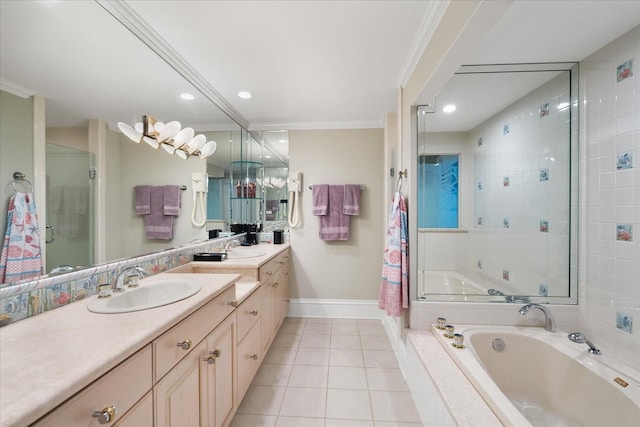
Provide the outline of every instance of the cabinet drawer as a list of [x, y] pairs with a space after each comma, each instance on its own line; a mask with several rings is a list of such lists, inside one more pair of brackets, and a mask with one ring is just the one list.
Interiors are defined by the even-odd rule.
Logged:
[[147, 346], [110, 371], [50, 413], [33, 426], [72, 426], [76, 427], [90, 426], [95, 427], [99, 425], [98, 418], [91, 416], [95, 411], [99, 411], [112, 406], [116, 408], [116, 415], [113, 420], [117, 421], [121, 417], [152, 387], [151, 356], [151, 347]]
[[260, 267], [259, 274], [259, 280], [263, 283], [276, 274], [279, 269], [283, 267], [283, 265], [288, 264], [289, 256], [289, 252], [288, 250], [278, 255]]
[[251, 294], [236, 310], [237, 316], [237, 338], [240, 342], [251, 327], [262, 315], [261, 288], [259, 288]]
[[175, 364], [185, 356], [213, 329], [235, 309], [230, 303], [235, 300], [235, 285], [231, 287], [165, 333], [153, 342], [154, 360], [154, 383], [164, 376]]
[[261, 364], [263, 357], [261, 341], [262, 329], [262, 318], [252, 326], [252, 327], [242, 341], [239, 343], [237, 355], [238, 359], [237, 366], [238, 366], [237, 377], [238, 402], [241, 401], [249, 387], [253, 378]]
[[149, 391], [142, 400], [135, 405], [127, 414], [114, 425], [114, 427], [153, 427], [153, 392]]

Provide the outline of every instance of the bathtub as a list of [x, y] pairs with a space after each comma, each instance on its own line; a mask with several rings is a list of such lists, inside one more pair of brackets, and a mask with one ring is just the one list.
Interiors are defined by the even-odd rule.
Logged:
[[488, 288], [474, 281], [455, 271], [418, 271], [418, 279], [421, 291], [420, 294], [420, 299], [443, 301], [472, 301], [485, 302], [494, 300], [499, 301], [504, 299], [500, 297], [492, 297], [488, 295]]
[[[552, 426], [637, 427], [640, 423], [640, 373], [631, 368], [617, 369], [603, 349], [603, 355], [591, 355], [587, 353], [587, 345], [570, 343], [565, 332], [548, 333], [541, 328], [532, 327], [482, 326], [459, 325], [454, 332], [464, 334], [464, 349], [453, 348], [452, 340], [443, 337], [443, 332], [432, 326], [432, 332], [499, 418], [505, 425], [518, 426]], [[504, 350], [498, 351], [493, 348], [495, 339], [500, 339], [504, 344]]]

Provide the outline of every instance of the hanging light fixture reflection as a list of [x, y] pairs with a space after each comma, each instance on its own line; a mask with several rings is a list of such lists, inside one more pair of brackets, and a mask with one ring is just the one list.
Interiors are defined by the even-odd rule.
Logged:
[[185, 160], [191, 156], [197, 156], [202, 159], [204, 159], [212, 155], [217, 149], [217, 143], [213, 140], [207, 142], [206, 136], [202, 134], [195, 135], [195, 131], [191, 128], [181, 128], [181, 123], [177, 121], [172, 121], [167, 123], [163, 123], [151, 116], [144, 115], [141, 122], [136, 123], [134, 127], [122, 122], [118, 122], [118, 127], [122, 133], [134, 142], [139, 143], [144, 142], [154, 149], [158, 149], [160, 146], [168, 153], [172, 155], [174, 154]]

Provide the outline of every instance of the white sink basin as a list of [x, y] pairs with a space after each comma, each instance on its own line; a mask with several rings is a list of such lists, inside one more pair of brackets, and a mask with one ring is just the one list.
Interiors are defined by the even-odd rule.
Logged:
[[110, 297], [106, 298], [97, 298], [91, 301], [87, 307], [90, 312], [107, 314], [114, 313], [123, 313], [144, 310], [170, 304], [187, 298], [199, 292], [201, 288], [200, 284], [185, 280], [168, 278], [157, 280], [156, 278], [152, 283], [145, 283], [142, 279], [140, 288], [128, 289], [121, 293], [112, 293]]
[[235, 248], [227, 253], [227, 259], [238, 259], [258, 257], [266, 255], [266, 251], [259, 249], [247, 249], [241, 248], [242, 249]]

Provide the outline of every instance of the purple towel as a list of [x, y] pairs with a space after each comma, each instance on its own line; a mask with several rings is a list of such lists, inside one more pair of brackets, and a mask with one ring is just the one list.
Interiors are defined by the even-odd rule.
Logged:
[[179, 186], [175, 185], [168, 185], [162, 187], [164, 192], [163, 201], [163, 211], [164, 215], [168, 215], [175, 216], [179, 215], [181, 204], [181, 191]]
[[348, 184], [344, 186], [345, 188], [344, 196], [343, 213], [346, 215], [359, 215], [360, 211], [360, 194], [361, 190], [360, 185]]
[[150, 213], [144, 216], [144, 221], [146, 237], [149, 239], [159, 239], [168, 240], [173, 238], [173, 232], [174, 216], [168, 215], [164, 215], [164, 187], [160, 186], [152, 186], [150, 189]]
[[314, 216], [328, 215], [329, 191], [329, 186], [326, 184], [321, 184], [319, 185], [315, 185], [312, 187], [313, 199], [313, 205], [312, 212]]
[[348, 240], [349, 234], [350, 216], [343, 214], [344, 190], [344, 185], [330, 185], [328, 191], [329, 195], [328, 210], [327, 215], [320, 216], [320, 228], [319, 235], [321, 239], [326, 241], [335, 240]]
[[134, 210], [137, 215], [146, 215], [150, 213], [150, 185], [138, 185], [134, 187], [135, 193], [135, 199]]

